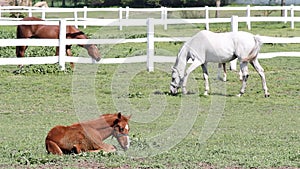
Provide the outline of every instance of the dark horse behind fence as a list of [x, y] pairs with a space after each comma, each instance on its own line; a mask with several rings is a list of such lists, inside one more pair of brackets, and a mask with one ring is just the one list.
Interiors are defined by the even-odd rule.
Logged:
[[[17, 38], [33, 38], [52, 39], [59, 39], [59, 34], [60, 30], [58, 25], [18, 25], [17, 30]], [[88, 39], [88, 37], [81, 31], [75, 27], [73, 26], [67, 26], [66, 29], [66, 38], [69, 39]], [[89, 55], [97, 61], [101, 59], [100, 53], [99, 55], [98, 48], [93, 44], [79, 44], [79, 46], [85, 48], [88, 52]], [[24, 57], [25, 53], [26, 50], [28, 46], [16, 46], [16, 56], [19, 57]], [[21, 20], [24, 21], [43, 21], [42, 19], [34, 17], [26, 17]], [[71, 49], [71, 45], [66, 45], [66, 55], [68, 56], [72, 56]], [[56, 47], [56, 56], [58, 56], [59, 52], [59, 47]], [[73, 64], [71, 64], [72, 66], [73, 68]]]
[[126, 150], [129, 148], [130, 142], [128, 134], [130, 129], [128, 123], [131, 116], [125, 116], [120, 113], [121, 112], [113, 114], [105, 114], [96, 119], [79, 123], [74, 124], [69, 126], [56, 126], [50, 130], [46, 138], [45, 142], [48, 153], [56, 154], [60, 155], [65, 154], [87, 152], [96, 152], [101, 151], [108, 152], [112, 152], [116, 151], [115, 146], [102, 142], [111, 135], [116, 138], [123, 149]]

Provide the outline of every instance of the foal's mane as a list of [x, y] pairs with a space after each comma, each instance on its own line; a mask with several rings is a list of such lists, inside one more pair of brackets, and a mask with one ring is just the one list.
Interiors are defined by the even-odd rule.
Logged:
[[77, 37], [78, 36], [83, 35], [86, 39], [87, 37], [84, 33], [84, 32], [78, 30], [78, 32], [71, 32], [66, 34], [66, 36], [72, 38], [73, 39]]
[[[74, 125], [89, 125], [97, 127], [95, 126], [100, 126], [105, 128], [106, 127], [112, 127], [116, 124], [122, 121], [128, 122], [129, 120], [129, 118], [125, 116], [121, 115], [121, 117], [119, 120], [118, 115], [119, 117], [118, 113], [114, 113], [116, 114], [104, 114], [102, 115], [98, 118], [86, 121], [73, 124]], [[103, 123], [103, 127], [102, 125]]]
[[129, 118], [123, 115], [122, 114], [120, 118], [118, 117], [119, 115], [119, 113], [115, 113], [113, 114], [104, 114], [100, 116], [100, 118], [104, 118], [106, 121], [113, 120], [115, 121], [116, 120], [128, 122], [129, 120]]

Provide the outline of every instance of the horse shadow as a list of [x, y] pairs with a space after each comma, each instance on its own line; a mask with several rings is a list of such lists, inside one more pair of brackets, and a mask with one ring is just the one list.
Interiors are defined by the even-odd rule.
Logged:
[[158, 90], [156, 91], [154, 91], [153, 94], [156, 95], [164, 95], [168, 96], [181, 97], [184, 95], [197, 95], [198, 93], [199, 97], [201, 97], [206, 98], [210, 96], [216, 96], [231, 97], [235, 97], [236, 95], [231, 94], [227, 94], [215, 92], [210, 93], [208, 96], [201, 93], [200, 95], [199, 93], [192, 91], [188, 91], [187, 94], [182, 94], [182, 92], [178, 92], [177, 94], [172, 94], [168, 91], [163, 91], [163, 92]]

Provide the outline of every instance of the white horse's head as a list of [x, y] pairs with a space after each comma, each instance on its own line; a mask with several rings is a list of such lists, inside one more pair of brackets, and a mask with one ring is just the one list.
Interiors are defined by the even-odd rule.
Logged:
[[172, 67], [172, 79], [170, 85], [170, 92], [173, 96], [174, 95], [178, 93], [178, 89], [180, 86], [181, 80], [178, 70], [176, 68]]

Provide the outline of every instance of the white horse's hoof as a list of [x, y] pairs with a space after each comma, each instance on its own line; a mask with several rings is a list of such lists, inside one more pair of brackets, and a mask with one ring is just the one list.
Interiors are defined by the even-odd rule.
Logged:
[[226, 82], [227, 80], [227, 75], [225, 73], [223, 77], [223, 82]]
[[208, 96], [208, 92], [206, 90], [204, 93], [204, 96]]
[[223, 80], [223, 78], [222, 77], [218, 75], [217, 78], [219, 80]]
[[237, 95], [237, 97], [241, 97], [243, 95], [241, 93]]
[[265, 94], [265, 98], [267, 98], [271, 96], [269, 95], [271, 94], [267, 93]]
[[185, 87], [183, 87], [182, 90], [182, 94], [186, 95], [187, 93], [187, 91]]
[[227, 81], [227, 78], [225, 77], [218, 76], [217, 79], [222, 81], [225, 82]]

